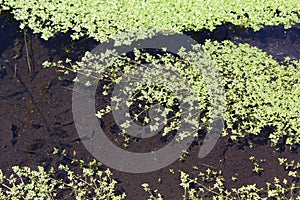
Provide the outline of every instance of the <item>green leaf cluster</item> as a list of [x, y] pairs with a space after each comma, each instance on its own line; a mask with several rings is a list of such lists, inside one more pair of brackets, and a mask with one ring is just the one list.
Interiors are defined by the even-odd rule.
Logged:
[[[61, 194], [67, 197], [78, 200], [85, 199], [101, 199], [105, 200], [109, 199], [116, 200], [120, 200], [125, 198], [125, 193], [117, 195], [115, 189], [117, 181], [111, 178], [112, 174], [109, 169], [103, 170], [101, 167], [102, 164], [94, 160], [88, 163], [82, 160], [78, 160], [71, 157], [72, 163], [79, 164], [82, 171], [79, 173], [70, 169], [69, 166], [60, 164], [57, 171], [52, 167], [47, 172], [42, 166], [38, 166], [36, 170], [25, 166], [24, 167], [16, 166], [13, 167], [13, 172], [8, 178], [0, 169], [0, 199], [22, 199], [26, 200], [39, 199], [58, 199]], [[57, 148], [54, 148], [54, 154], [60, 154], [67, 157], [64, 149], [61, 153]], [[57, 178], [57, 174], [59, 171], [66, 175], [66, 177], [62, 179]], [[76, 152], [72, 153], [75, 157]]]
[[1, 0], [1, 10], [5, 10], [9, 9], [14, 15], [16, 19], [21, 21], [21, 28], [28, 26], [36, 33], [41, 33], [44, 40], [52, 37], [55, 33], [71, 31], [71, 36], [74, 40], [84, 36], [93, 38], [99, 41], [105, 41], [109, 38], [118, 38], [119, 33], [123, 31], [139, 30], [143, 30], [132, 39], [151, 36], [151, 31], [145, 35], [145, 29], [153, 29], [157, 31], [168, 30], [179, 32], [186, 30], [192, 30], [197, 31], [205, 28], [211, 30], [221, 24], [231, 23], [238, 26], [250, 27], [257, 30], [265, 26], [283, 24], [287, 28], [296, 23], [300, 22], [299, 16], [300, 10], [300, 6], [298, 0], [291, 0], [287, 1], [283, 0], [260, 0], [252, 1], [230, 0], [214, 1], [216, 0], [195, 0], [187, 1], [175, 0], [171, 1], [165, 0], [148, 0], [144, 1], [136, 0], [87, 0], [83, 1], [69, 0], [58, 0], [54, 1], [46, 0]]
[[270, 56], [261, 50], [246, 44], [242, 44], [236, 45], [228, 40], [221, 43], [215, 42], [206, 42], [204, 46], [210, 53], [220, 69], [224, 84], [227, 104], [227, 111], [224, 117], [226, 122], [226, 129], [223, 134], [230, 135], [232, 139], [245, 136], [245, 134], [253, 134], [258, 135], [267, 126], [272, 127], [276, 130], [268, 136], [274, 145], [282, 142], [289, 145], [300, 144], [300, 130], [299, 128], [300, 120], [299, 116], [300, 112], [300, 78], [299, 61], [290, 62], [285, 65], [281, 65]]
[[300, 178], [300, 162], [296, 162], [295, 160], [290, 160], [292, 161], [288, 162], [287, 158], [278, 158], [279, 164], [283, 166], [285, 170], [286, 170], [288, 171], [288, 175], [295, 178]]
[[[209, 199], [220, 200], [229, 199], [227, 200], [252, 199], [258, 200], [263, 199], [263, 200], [272, 199], [299, 199], [300, 195], [299, 190], [299, 185], [294, 183], [290, 183], [285, 179], [282, 180], [274, 176], [274, 182], [266, 182], [265, 187], [258, 187], [255, 183], [246, 185], [236, 188], [232, 188], [228, 189], [226, 185], [226, 180], [222, 174], [222, 171], [216, 171], [209, 168], [208, 167], [205, 171], [201, 171], [196, 177], [192, 177], [188, 174], [180, 170], [180, 185], [183, 190], [182, 199], [186, 200], [190, 199], [195, 200]], [[147, 185], [146, 192], [151, 191], [148, 184], [146, 182], [143, 186]], [[149, 200], [155, 199], [152, 193], [149, 193]], [[161, 199], [162, 194], [160, 194], [158, 190], [154, 191], [159, 194]]]
[[[284, 65], [280, 64], [265, 52], [259, 49], [246, 44], [242, 44], [236, 45], [230, 41], [216, 42], [207, 41], [203, 46], [199, 45], [194, 46], [194, 52], [186, 52], [183, 48], [178, 54], [186, 61], [184, 62], [175, 59], [169, 55], [158, 59], [153, 57], [136, 52], [136, 62], [128, 64], [129, 60], [116, 55], [112, 52], [106, 52], [97, 56], [89, 54], [84, 58], [84, 61], [89, 61], [91, 68], [84, 68], [84, 62], [79, 62], [68, 68], [75, 71], [79, 70], [88, 76], [92, 76], [91, 71], [95, 71], [94, 76], [99, 78], [100, 74], [104, 72], [107, 66], [115, 66], [105, 72], [102, 79], [111, 80], [112, 84], [105, 86], [103, 94], [107, 96], [110, 87], [123, 81], [123, 84], [129, 85], [123, 89], [128, 93], [132, 86], [122, 80], [121, 73], [130, 74], [132, 70], [140, 65], [138, 61], [141, 57], [153, 64], [157, 63], [164, 64], [165, 68], [174, 71], [182, 76], [182, 82], [174, 80], [174, 87], [182, 87], [179, 85], [187, 85], [191, 88], [185, 88], [188, 92], [181, 95], [185, 102], [191, 102], [195, 100], [199, 103], [199, 112], [208, 111], [203, 119], [203, 123], [207, 125], [208, 119], [214, 118], [214, 110], [218, 109], [222, 113], [226, 123], [226, 127], [223, 131], [224, 136], [228, 135], [234, 140], [247, 134], [259, 135], [265, 127], [271, 127], [275, 130], [269, 134], [269, 138], [274, 146], [280, 142], [289, 145], [300, 144], [300, 131], [299, 127], [300, 121], [299, 115], [300, 111], [300, 69], [299, 71], [300, 61], [289, 61]], [[153, 84], [151, 87], [141, 84], [136, 86], [142, 92], [142, 96], [137, 96], [133, 95], [131, 101], [126, 105], [131, 106], [135, 100], [141, 100], [150, 102], [163, 103], [172, 107], [174, 98], [165, 90], [160, 90], [154, 89]], [[164, 80], [170, 81], [170, 75], [166, 73], [158, 73], [154, 75], [152, 71], [147, 72], [147, 69], [141, 78], [149, 81], [153, 80], [162, 85], [166, 84]], [[106, 114], [111, 111], [111, 108], [103, 108], [97, 115], [102, 117]], [[117, 109], [121, 100], [117, 95], [111, 100], [114, 101]], [[196, 125], [197, 115], [188, 122], [194, 126]], [[167, 132], [178, 129], [176, 128], [180, 127], [174, 124]], [[57, 66], [66, 69], [69, 69], [59, 62]], [[167, 109], [164, 116], [166, 116], [171, 109]], [[191, 96], [190, 90], [197, 95]], [[123, 128], [130, 126], [127, 122]], [[216, 69], [208, 67], [216, 65]], [[157, 131], [157, 126], [151, 128]], [[138, 76], [131, 73], [131, 77]], [[103, 63], [99, 66], [99, 60]], [[224, 96], [224, 99], [220, 99], [220, 97]], [[145, 111], [150, 108], [145, 107]], [[139, 84], [138, 81], [133, 84]], [[128, 67], [123, 69], [124, 66]]]

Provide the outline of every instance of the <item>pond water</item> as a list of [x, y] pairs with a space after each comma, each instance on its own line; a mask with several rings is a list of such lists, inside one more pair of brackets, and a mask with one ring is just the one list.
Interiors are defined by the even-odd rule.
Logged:
[[[17, 165], [35, 167], [41, 165], [48, 168], [59, 163], [70, 163], [70, 160], [63, 159], [52, 155], [53, 148], [67, 149], [67, 152], [77, 151], [77, 156], [88, 160], [92, 158], [80, 141], [76, 132], [72, 115], [71, 97], [72, 93], [72, 79], [75, 75], [63, 76], [63, 80], [59, 80], [60, 73], [55, 69], [42, 69], [41, 64], [47, 60], [54, 61], [68, 57], [74, 59], [78, 59], [83, 56], [85, 52], [94, 48], [98, 43], [91, 39], [84, 39], [74, 42], [66, 35], [60, 34], [48, 41], [41, 40], [39, 35], [33, 35], [29, 29], [25, 32], [18, 28], [19, 23], [14, 20], [10, 14], [1, 14], [0, 19], [0, 123], [0, 168], [9, 175], [12, 166]], [[169, 168], [180, 169], [191, 174], [195, 174], [191, 167], [196, 164], [204, 169], [208, 166], [212, 166], [218, 169], [222, 169], [228, 180], [233, 174], [238, 174], [239, 178], [237, 182], [229, 181], [227, 187], [235, 187], [254, 182], [261, 186], [266, 181], [272, 181], [273, 176], [287, 177], [285, 171], [276, 164], [278, 156], [299, 160], [299, 155], [297, 151], [291, 152], [285, 148], [280, 152], [275, 152], [268, 142], [261, 142], [267, 138], [246, 138], [242, 141], [232, 142], [226, 138], [222, 138], [210, 154], [205, 159], [198, 159], [197, 154], [201, 140], [195, 141], [190, 149], [190, 153], [184, 162], [177, 161], [170, 166], [155, 172], [147, 174], [129, 174], [113, 170], [114, 176], [119, 182], [118, 191], [125, 191], [129, 199], [145, 199], [147, 195], [140, 186], [143, 182], [148, 182], [152, 188], [158, 188], [164, 195], [166, 199], [179, 199], [182, 192], [179, 188], [179, 178], [172, 176], [169, 172]], [[284, 57], [288, 56], [293, 59], [300, 59], [300, 25], [295, 25], [292, 29], [285, 30], [282, 26], [274, 27], [267, 27], [257, 32], [239, 27], [231, 26], [220, 26], [213, 32], [206, 31], [185, 33], [201, 43], [206, 39], [219, 40], [230, 40], [236, 43], [248, 43], [261, 49], [271, 55], [279, 62], [283, 62]], [[258, 158], [269, 158], [264, 167], [269, 169], [260, 176], [254, 176], [251, 172], [252, 167], [248, 159], [250, 154]], [[247, 140], [258, 141], [253, 149], [247, 148]], [[113, 121], [107, 121], [108, 130], [114, 130]], [[159, 177], [163, 182], [157, 182]], [[154, 145], [152, 142], [147, 145]]]

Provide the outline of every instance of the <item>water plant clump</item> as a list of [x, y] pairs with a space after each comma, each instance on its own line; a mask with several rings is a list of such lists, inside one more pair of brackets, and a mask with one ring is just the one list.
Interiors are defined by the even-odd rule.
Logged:
[[275, 131], [269, 134], [269, 138], [273, 144], [283, 143], [289, 145], [296, 145], [300, 144], [299, 119], [299, 99], [300, 95], [299, 72], [299, 61], [295, 61], [286, 65], [281, 65], [264, 52], [247, 44], [242, 44], [236, 45], [229, 41], [225, 41], [221, 43], [215, 42], [206, 42], [205, 47], [210, 52], [212, 57], [220, 68], [226, 89], [226, 99], [228, 103], [227, 111], [225, 115], [225, 119], [227, 126], [227, 130], [224, 130], [223, 135], [229, 135], [233, 139], [245, 136], [245, 134], [250, 134], [259, 135], [266, 126], [274, 127]]
[[[259, 135], [265, 127], [273, 127], [274, 131], [270, 133], [268, 137], [273, 145], [284, 144], [292, 146], [300, 144], [299, 119], [299, 100], [300, 94], [299, 75], [299, 61], [295, 61], [282, 65], [269, 56], [264, 52], [247, 44], [236, 45], [229, 41], [218, 42], [207, 41], [204, 45], [194, 47], [204, 49], [206, 53], [197, 55], [193, 52], [187, 52], [183, 51], [179, 54], [184, 57], [187, 62], [179, 62], [170, 55], [159, 58], [164, 60], [163, 63], [168, 69], [174, 70], [183, 75], [184, 80], [190, 87], [187, 91], [191, 89], [195, 94], [192, 100], [196, 99], [200, 106], [198, 115], [202, 112], [209, 111], [202, 119], [203, 124], [209, 125], [208, 120], [213, 118], [213, 110], [217, 107], [213, 107], [215, 95], [224, 95], [226, 100], [223, 103], [224, 118], [227, 126], [223, 129], [223, 136], [229, 135], [234, 140], [249, 134], [255, 135]], [[152, 90], [144, 90], [143, 97], [133, 96], [135, 99], [142, 98], [141, 100], [162, 103], [167, 99], [171, 100], [167, 104], [171, 105], [175, 102], [166, 91], [160, 90], [154, 90], [152, 85]], [[126, 66], [137, 67], [138, 63], [127, 65], [125, 61], [119, 60], [113, 69], [103, 74], [106, 79], [110, 78], [114, 84], [121, 82], [120, 70], [115, 70], [119, 67]], [[210, 58], [218, 68], [214, 71], [209, 72], [220, 75], [220, 83], [209, 83], [210, 87], [207, 87], [208, 83], [205, 77], [213, 76], [204, 70], [203, 66], [210, 62]], [[112, 111], [111, 109], [103, 108], [96, 113], [99, 118]], [[162, 62], [146, 54], [139, 54], [155, 64], [155, 63]], [[73, 68], [68, 68], [72, 71], [84, 66], [84, 64], [79, 62], [76, 64], [72, 64]], [[153, 74], [149, 73], [144, 73], [142, 79], [146, 79], [153, 80]], [[102, 73], [101, 66], [94, 64], [95, 69]], [[169, 75], [158, 71], [157, 76], [162, 77]], [[180, 126], [174, 124], [173, 128], [167, 129], [170, 131], [175, 130]], [[108, 95], [109, 86], [105, 88], [103, 95]], [[209, 92], [213, 85], [215, 85], [215, 94]], [[66, 69], [65, 65], [59, 64], [55, 64], [51, 66], [57, 66]], [[91, 69], [84, 69], [86, 75], [89, 76]], [[124, 128], [129, 126], [128, 122], [124, 122], [123, 127]], [[121, 102], [119, 98], [114, 97], [113, 101]], [[192, 124], [195, 124], [196, 114], [194, 119], [190, 119]], [[141, 89], [146, 86], [144, 84], [137, 86]], [[189, 133], [197, 136], [196, 126], [195, 132]], [[222, 85], [226, 90], [221, 89], [217, 85]], [[87, 54], [90, 59], [93, 59], [93, 55]], [[154, 125], [153, 131], [159, 126]], [[125, 73], [130, 73], [129, 67]], [[187, 93], [183, 95], [188, 99]], [[158, 97], [161, 99], [153, 99], [153, 97]], [[118, 103], [116, 103], [116, 109], [118, 109]], [[47, 67], [52, 64], [46, 63]], [[106, 61], [103, 63], [108, 63], [112, 61]], [[130, 101], [130, 105], [135, 101]], [[141, 113], [136, 113], [137, 117]], [[167, 111], [164, 116], [168, 115]], [[204, 127], [200, 125], [198, 128]], [[211, 78], [208, 80], [215, 80]]]
[[[42, 38], [47, 39], [60, 32], [66, 33], [71, 30], [71, 38], [76, 39], [86, 36], [102, 42], [110, 38], [126, 40], [126, 44], [131, 40], [146, 38], [154, 35], [155, 32], [168, 30], [179, 32], [191, 30], [196, 31], [204, 29], [212, 30], [219, 25], [228, 23], [258, 30], [266, 26], [274, 26], [282, 24], [287, 28], [300, 21], [299, 15], [300, 11], [300, 6], [298, 0], [289, 0], [291, 1], [279, 0], [275, 1], [269, 0], [247, 1], [234, 0], [226, 1], [205, 0], [183, 1], [152, 0], [142, 1], [137, 0], [125, 1], [96, 1], [90, 0], [78, 2], [73, 0], [59, 1], [53, 1], [41, 0], [37, 1], [23, 0], [2, 0], [0, 10], [9, 10], [13, 13], [15, 18], [21, 22], [21, 28], [27, 26], [32, 29], [35, 33], [40, 33]], [[119, 32], [129, 31], [129, 34], [124, 38], [119, 38]]]
[[[56, 170], [53, 166], [48, 170], [41, 166], [38, 166], [37, 169], [32, 169], [26, 166], [23, 167], [19, 166], [14, 166], [12, 169], [13, 171], [9, 177], [3, 174], [2, 170], [0, 170], [0, 199], [56, 199], [61, 198], [61, 196], [67, 197], [78, 200], [90, 198], [91, 199], [107, 199], [120, 200], [125, 198], [125, 193], [120, 194], [116, 194], [116, 187], [117, 181], [111, 178], [112, 172], [108, 169], [103, 169], [101, 163], [94, 160], [87, 162], [83, 160], [79, 160], [75, 157], [76, 153], [75, 150], [71, 159], [73, 164], [79, 165], [81, 169], [80, 173], [76, 172], [70, 168], [70, 166], [60, 163]], [[70, 159], [65, 150], [60, 151], [59, 149], [55, 148], [53, 154], [59, 154]], [[60, 178], [57, 176], [58, 172], [66, 174], [65, 178]]]

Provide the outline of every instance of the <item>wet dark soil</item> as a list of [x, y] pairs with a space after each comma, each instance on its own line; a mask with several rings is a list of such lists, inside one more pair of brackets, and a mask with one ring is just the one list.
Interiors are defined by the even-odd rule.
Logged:
[[[7, 174], [11, 173], [11, 167], [15, 165], [28, 166], [35, 168], [39, 165], [48, 168], [62, 162], [70, 164], [68, 160], [52, 155], [54, 146], [69, 152], [77, 151], [77, 157], [89, 160], [93, 158], [80, 141], [75, 128], [72, 116], [72, 79], [75, 75], [63, 76], [61, 80], [61, 73], [56, 69], [45, 69], [40, 66], [46, 60], [55, 61], [67, 57], [79, 60], [87, 50], [92, 50], [98, 43], [90, 39], [84, 39], [74, 42], [67, 35], [59, 34], [54, 38], [45, 41], [41, 39], [38, 34], [34, 34], [29, 30], [23, 31], [18, 28], [18, 23], [8, 14], [1, 14], [0, 19], [0, 123], [0, 168]], [[193, 143], [189, 150], [189, 154], [184, 161], [177, 161], [169, 166], [154, 172], [142, 174], [132, 174], [113, 170], [113, 178], [118, 180], [118, 190], [126, 193], [128, 199], [138, 200], [147, 199], [147, 193], [143, 191], [141, 184], [147, 182], [151, 188], [160, 190], [165, 199], [181, 199], [183, 190], [180, 186], [178, 170], [186, 171], [192, 176], [209, 167], [216, 170], [222, 170], [226, 179], [226, 188], [239, 187], [243, 185], [256, 183], [260, 187], [264, 187], [266, 182], [273, 182], [273, 177], [286, 178], [291, 181], [283, 167], [278, 164], [277, 157], [283, 157], [300, 162], [299, 153], [299, 148], [291, 151], [286, 147], [277, 152], [263, 136], [257, 137], [247, 137], [239, 141], [231, 141], [225, 137], [221, 138], [211, 152], [204, 159], [199, 159], [197, 155], [201, 144], [201, 138]], [[215, 32], [203, 31], [196, 33], [187, 32], [201, 43], [206, 39], [223, 40], [228, 39], [238, 43], [248, 43], [267, 52], [281, 63], [286, 55], [294, 59], [300, 59], [300, 24], [286, 31], [282, 26], [265, 28], [258, 32], [248, 29], [228, 25], [218, 27]], [[253, 165], [249, 159], [252, 154], [255, 158], [267, 160], [260, 165], [265, 169], [259, 176], [252, 173]], [[113, 129], [113, 121], [105, 121], [110, 128], [108, 132]], [[254, 145], [253, 149], [249, 148], [248, 141], [252, 141]], [[233, 182], [230, 176], [235, 176], [239, 179]], [[169, 168], [174, 169], [175, 174], [170, 173]], [[192, 166], [197, 166], [199, 170], [194, 170]]]

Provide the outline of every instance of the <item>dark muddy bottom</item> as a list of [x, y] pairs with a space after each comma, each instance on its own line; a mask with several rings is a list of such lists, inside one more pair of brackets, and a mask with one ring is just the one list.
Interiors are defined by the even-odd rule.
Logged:
[[[85, 51], [90, 50], [97, 46], [97, 42], [90, 39], [83, 39], [73, 43], [67, 35], [59, 35], [48, 41], [44, 41], [37, 35], [33, 35], [30, 30], [25, 32], [18, 29], [18, 23], [9, 15], [5, 14], [0, 17], [0, 84], [0, 159], [1, 157], [0, 168], [8, 175], [11, 171], [11, 167], [15, 165], [28, 166], [34, 168], [39, 165], [43, 166], [47, 169], [60, 163], [67, 163], [71, 165], [69, 160], [65, 160], [60, 157], [51, 155], [54, 147], [65, 149], [69, 152], [77, 151], [77, 157], [89, 160], [93, 158], [80, 141], [75, 128], [72, 116], [72, 79], [74, 75], [64, 76], [63, 80], [59, 80], [60, 73], [54, 69], [42, 69], [41, 64], [47, 60], [53, 61], [68, 57], [75, 59], [82, 57]], [[113, 170], [114, 178], [118, 180], [118, 191], [126, 193], [128, 199], [147, 199], [148, 195], [143, 191], [141, 184], [147, 182], [151, 188], [160, 190], [165, 199], [181, 199], [184, 190], [179, 186], [180, 181], [178, 171], [179, 169], [188, 173], [192, 176], [200, 172], [193, 169], [193, 166], [198, 166], [199, 170], [204, 170], [208, 167], [217, 170], [222, 170], [225, 178], [227, 188], [238, 187], [243, 185], [256, 183], [260, 187], [265, 187], [265, 182], [273, 182], [273, 177], [290, 179], [283, 167], [279, 166], [277, 158], [284, 157], [299, 162], [299, 148], [293, 151], [283, 148], [277, 152], [263, 135], [259, 137], [249, 137], [242, 140], [233, 142], [225, 137], [220, 139], [209, 155], [202, 159], [197, 158], [201, 142], [201, 137], [189, 149], [189, 154], [184, 161], [177, 161], [169, 166], [154, 172], [142, 174], [132, 174]], [[195, 33], [186, 33], [201, 42], [208, 38], [219, 40], [229, 39], [237, 43], [248, 43], [267, 52], [281, 63], [286, 55], [294, 59], [300, 59], [300, 30], [299, 25], [285, 31], [282, 26], [274, 27], [268, 27], [258, 32], [233, 26], [229, 28], [222, 26], [218, 27], [213, 33], [206, 31]], [[260, 176], [252, 173], [253, 166], [249, 158], [252, 154], [256, 159], [267, 159], [261, 166], [265, 169]], [[113, 121], [106, 120], [107, 132], [114, 131]], [[248, 141], [254, 142], [254, 148], [249, 148]], [[231, 180], [231, 176], [235, 176], [239, 179], [235, 182]], [[175, 174], [170, 173], [169, 168], [174, 169]], [[153, 146], [150, 141], [148, 148]]]

